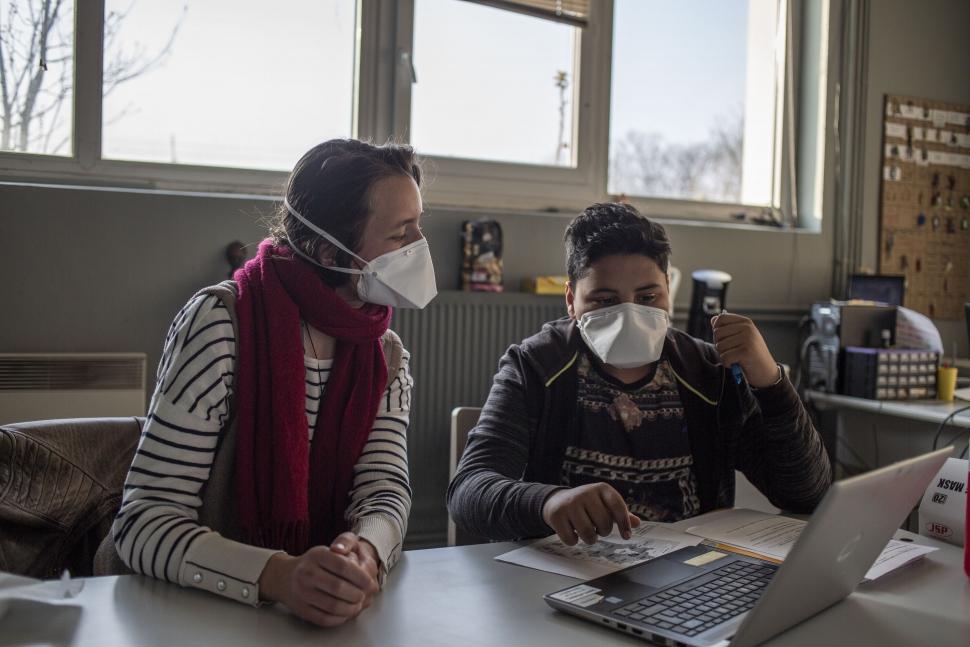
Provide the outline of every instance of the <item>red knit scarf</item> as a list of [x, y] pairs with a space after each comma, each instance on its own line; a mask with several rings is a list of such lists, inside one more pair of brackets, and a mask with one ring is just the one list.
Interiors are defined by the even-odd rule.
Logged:
[[[391, 308], [369, 305], [355, 309], [323, 282], [313, 267], [284, 247], [276, 247], [269, 238], [260, 244], [257, 256], [233, 275], [238, 285], [238, 330], [235, 384], [237, 439], [235, 482], [239, 525], [250, 544], [300, 554], [313, 545], [327, 545], [346, 528], [344, 517], [353, 480], [353, 468], [370, 433], [388, 377], [380, 339], [389, 326]], [[312, 443], [308, 443], [304, 356], [300, 319], [337, 340], [332, 366], [318, 414]]]

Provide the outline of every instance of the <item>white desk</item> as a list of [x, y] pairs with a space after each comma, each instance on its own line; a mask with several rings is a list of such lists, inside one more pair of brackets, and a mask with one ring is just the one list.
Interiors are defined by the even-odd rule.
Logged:
[[[939, 424], [953, 412], [970, 405], [968, 401], [956, 400], [952, 402], [944, 402], [935, 400], [881, 401], [809, 390], [806, 394], [806, 399], [815, 404], [821, 409], [847, 410], [886, 415], [909, 420]], [[970, 429], [970, 409], [954, 416], [947, 422], [948, 426]]]
[[[139, 576], [89, 578], [74, 607], [51, 608], [19, 603], [0, 622], [0, 644], [90, 645], [99, 647], [200, 645], [241, 647], [247, 645], [320, 645], [400, 647], [530, 646], [647, 645], [635, 639], [553, 611], [540, 599], [543, 594], [563, 587], [576, 580], [493, 561], [493, 557], [515, 546], [507, 543], [406, 552], [373, 606], [350, 624], [334, 629], [320, 629], [300, 621], [280, 608], [253, 609], [212, 595]], [[919, 542], [942, 546], [941, 550], [902, 570], [865, 585], [846, 600], [778, 636], [770, 645], [794, 646], [841, 645], [965, 647], [970, 643], [970, 581], [962, 571], [962, 550], [919, 537]]]
[[970, 427], [970, 409], [948, 419], [949, 414], [970, 404], [963, 401], [945, 402], [928, 400], [918, 401], [880, 401], [808, 390], [805, 399], [821, 411], [833, 416], [827, 420], [823, 419], [821, 431], [840, 462], [863, 468], [879, 467], [930, 451], [940, 423], [947, 419], [947, 426], [938, 438], [937, 448], [951, 443], [955, 446], [954, 455], [961, 453], [968, 440], [967, 431]]

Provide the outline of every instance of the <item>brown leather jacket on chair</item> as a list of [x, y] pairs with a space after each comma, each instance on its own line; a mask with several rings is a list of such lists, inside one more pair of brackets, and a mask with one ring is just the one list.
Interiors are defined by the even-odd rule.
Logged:
[[101, 541], [109, 532], [121, 501], [123, 485], [140, 437], [143, 419], [130, 417], [53, 420], [0, 426], [0, 570], [41, 578], [56, 577], [65, 567], [78, 576], [91, 575], [94, 554]]

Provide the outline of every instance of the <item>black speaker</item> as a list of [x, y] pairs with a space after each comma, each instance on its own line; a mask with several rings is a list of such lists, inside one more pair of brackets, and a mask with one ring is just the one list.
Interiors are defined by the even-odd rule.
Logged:
[[732, 279], [731, 275], [725, 272], [716, 270], [697, 270], [692, 273], [693, 285], [691, 304], [688, 318], [687, 333], [693, 337], [713, 343], [713, 332], [710, 321], [711, 317], [718, 314], [725, 308], [725, 298], [728, 285]]

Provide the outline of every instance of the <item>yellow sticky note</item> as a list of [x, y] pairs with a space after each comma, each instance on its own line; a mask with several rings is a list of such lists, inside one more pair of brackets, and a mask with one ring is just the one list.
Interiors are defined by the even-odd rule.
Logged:
[[727, 554], [716, 551], [710, 551], [708, 552], [697, 556], [684, 562], [685, 564], [693, 566], [701, 566], [721, 558]]

